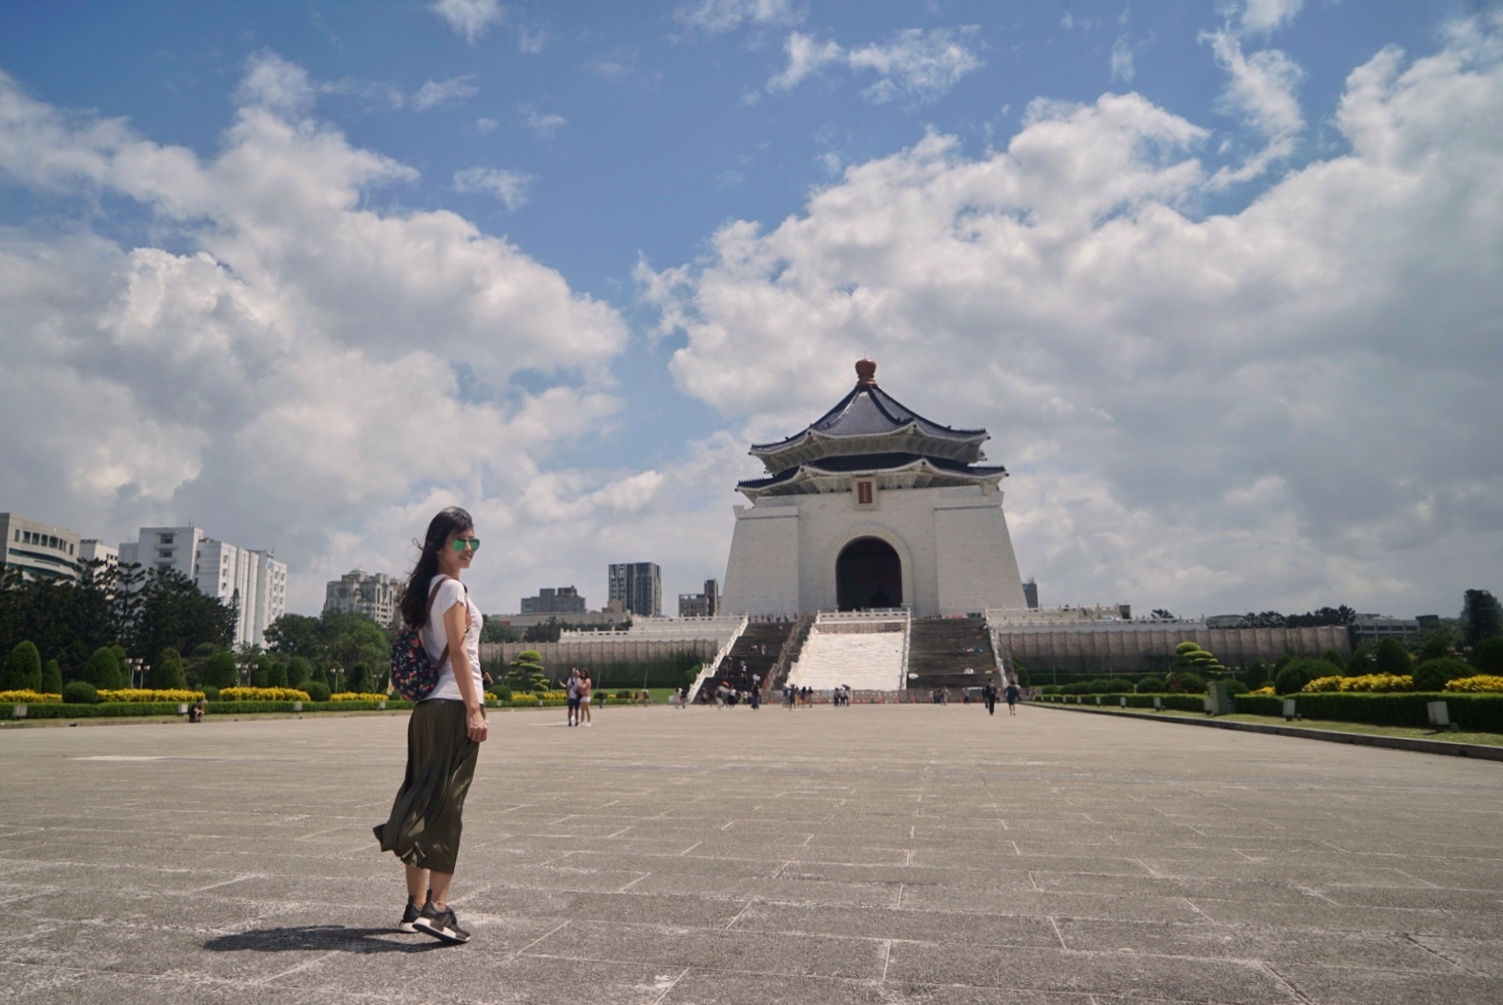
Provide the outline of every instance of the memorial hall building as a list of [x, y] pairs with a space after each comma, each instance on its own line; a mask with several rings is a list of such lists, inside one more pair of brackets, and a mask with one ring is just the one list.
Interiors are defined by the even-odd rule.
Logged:
[[1027, 604], [1003, 509], [1004, 466], [986, 464], [981, 446], [990, 436], [985, 430], [954, 429], [916, 414], [878, 386], [875, 362], [861, 360], [854, 388], [821, 418], [783, 441], [753, 446], [750, 452], [765, 465], [766, 476], [737, 484], [751, 506], [738, 505], [721, 609], [755, 616], [839, 610], [908, 608], [915, 617], [978, 615], [990, 609], [1025, 609]]

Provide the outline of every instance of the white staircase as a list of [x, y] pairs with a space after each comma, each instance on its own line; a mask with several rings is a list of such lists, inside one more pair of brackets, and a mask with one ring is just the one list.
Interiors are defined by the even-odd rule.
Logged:
[[821, 612], [812, 627], [799, 659], [790, 672], [788, 680], [789, 685], [824, 691], [839, 685], [848, 685], [854, 690], [892, 691], [904, 686], [910, 621], [906, 610], [889, 614], [842, 612]]

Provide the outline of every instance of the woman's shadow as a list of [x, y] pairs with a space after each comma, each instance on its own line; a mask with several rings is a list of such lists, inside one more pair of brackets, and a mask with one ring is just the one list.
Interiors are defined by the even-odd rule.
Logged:
[[359, 954], [388, 952], [419, 953], [442, 947], [442, 943], [430, 940], [414, 941], [409, 937], [391, 938], [406, 935], [387, 928], [354, 928], [338, 925], [311, 925], [260, 929], [220, 936], [203, 943], [205, 949], [217, 952], [249, 951], [264, 952], [311, 951], [320, 952], [347, 952]]

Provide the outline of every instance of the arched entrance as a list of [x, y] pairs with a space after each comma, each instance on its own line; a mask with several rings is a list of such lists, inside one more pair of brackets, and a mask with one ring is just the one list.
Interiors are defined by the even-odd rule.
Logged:
[[837, 606], [842, 610], [898, 607], [903, 605], [902, 566], [900, 557], [891, 545], [876, 537], [862, 537], [851, 542], [840, 552], [836, 564]]

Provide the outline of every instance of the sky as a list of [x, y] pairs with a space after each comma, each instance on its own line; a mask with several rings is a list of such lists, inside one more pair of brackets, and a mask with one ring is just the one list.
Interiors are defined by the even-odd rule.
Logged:
[[317, 613], [326, 581], [354, 568], [405, 575], [428, 519], [443, 505], [465, 505], [484, 544], [468, 580], [487, 613], [512, 612], [541, 586], [571, 585], [602, 607], [608, 562], [657, 561], [666, 602], [725, 574], [739, 481], [762, 473], [747, 447], [796, 433], [851, 389], [856, 358], [873, 357], [883, 389], [935, 422], [990, 431], [987, 458], [1008, 468], [1004, 502], [1021, 570], [1047, 605], [1116, 602], [1192, 615], [1347, 604], [1365, 613], [1456, 615], [1466, 588], [1503, 589], [1503, 5], [1482, 0], [1236, 0], [825, 2], [814, 0], [223, 2], [8, 4], [0, 50], [0, 507], [115, 543], [142, 527], [191, 522], [223, 541], [272, 551], [289, 566], [289, 611]]

